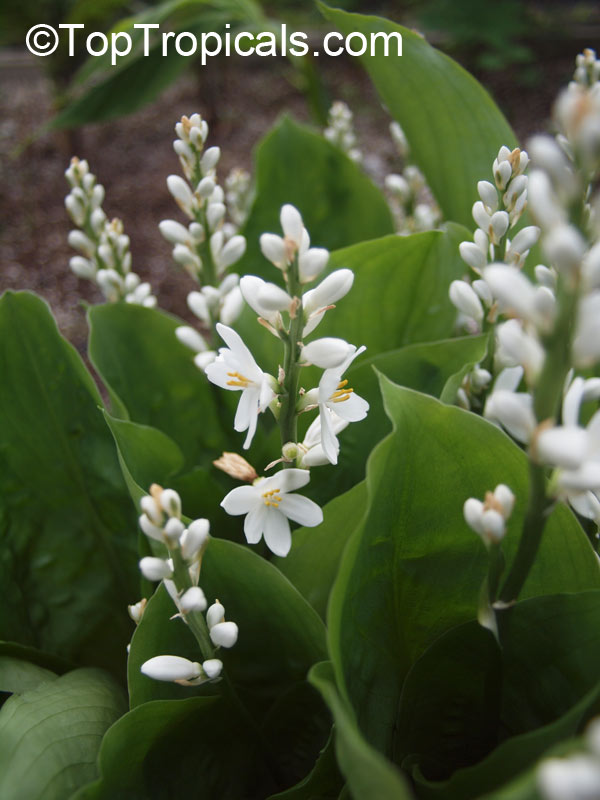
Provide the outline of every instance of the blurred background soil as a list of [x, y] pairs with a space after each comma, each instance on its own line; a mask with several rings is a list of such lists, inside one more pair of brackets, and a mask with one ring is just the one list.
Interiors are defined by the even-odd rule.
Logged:
[[[109, 217], [120, 216], [130, 237], [134, 270], [151, 283], [162, 308], [187, 318], [185, 296], [192, 287], [191, 280], [171, 263], [170, 247], [158, 233], [158, 221], [168, 218], [182, 219], [167, 191], [165, 178], [180, 168], [172, 149], [173, 125], [182, 115], [199, 111], [211, 125], [209, 144], [218, 144], [223, 152], [219, 172], [222, 179], [233, 165], [251, 169], [253, 148], [282, 112], [287, 111], [300, 120], [311, 122], [305, 99], [295, 86], [293, 72], [285, 59], [229, 58], [208, 65], [200, 78], [191, 72], [184, 75], [153, 104], [129, 116], [67, 132], [35, 134], [53, 115], [49, 82], [37, 60], [18, 47], [0, 50], [0, 292], [8, 288], [34, 290], [49, 302], [63, 333], [84, 353], [86, 343], [85, 311], [82, 301], [101, 302], [100, 290], [72, 275], [67, 264], [73, 252], [66, 243], [71, 226], [62, 203], [67, 190], [64, 172], [72, 154], [88, 159], [91, 168], [106, 189], [104, 207]], [[527, 63], [515, 62], [487, 68], [468, 46], [451, 52], [482, 79], [523, 143], [532, 132], [547, 129], [553, 100], [559, 88], [570, 79], [575, 55], [588, 43], [586, 29], [571, 31], [570, 41], [538, 40]], [[318, 59], [331, 99], [344, 99], [353, 110], [360, 144], [369, 155], [368, 166], [376, 181], [398, 167], [388, 132], [389, 120], [358, 61], [347, 58]], [[433, 32], [432, 38], [444, 45], [444, 39]]]

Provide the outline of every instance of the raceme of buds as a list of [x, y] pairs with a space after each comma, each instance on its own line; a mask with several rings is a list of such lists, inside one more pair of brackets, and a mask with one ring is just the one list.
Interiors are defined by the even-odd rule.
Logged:
[[157, 302], [149, 283], [141, 281], [136, 273], [131, 272], [130, 238], [123, 232], [123, 223], [118, 219], [108, 220], [101, 206], [105, 195], [104, 188], [96, 182], [96, 177], [90, 172], [88, 163], [74, 157], [65, 175], [71, 187], [70, 193], [65, 200], [65, 206], [72, 220], [79, 229], [69, 232], [68, 243], [81, 254], [70, 258], [70, 268], [77, 277], [95, 282], [108, 302], [117, 302], [121, 300], [146, 307], [155, 307]]
[[465, 502], [463, 510], [466, 522], [475, 532], [479, 534], [488, 546], [501, 541], [505, 534], [506, 528], [506, 523], [512, 512], [515, 500], [514, 494], [505, 484], [499, 484], [493, 492], [487, 492], [483, 502], [475, 498], [470, 498]]
[[347, 104], [342, 101], [334, 101], [328, 112], [328, 124], [324, 131], [324, 137], [336, 145], [354, 161], [360, 163], [363, 157], [359, 148], [358, 150], [356, 136], [352, 122], [353, 116], [351, 111]]

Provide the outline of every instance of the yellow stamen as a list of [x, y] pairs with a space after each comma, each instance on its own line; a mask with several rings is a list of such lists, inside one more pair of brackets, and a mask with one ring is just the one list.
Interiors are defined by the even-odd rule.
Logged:
[[272, 489], [262, 494], [264, 502], [267, 507], [271, 506], [277, 509], [281, 501], [280, 490], [278, 489]]
[[330, 399], [335, 403], [343, 402], [349, 399], [350, 395], [354, 390], [350, 387], [346, 388], [348, 383], [347, 378], [338, 384], [338, 389], [332, 394]]
[[243, 388], [247, 388], [251, 382], [244, 376], [237, 372], [228, 372], [227, 375], [237, 380], [226, 381], [228, 386], [235, 386]]

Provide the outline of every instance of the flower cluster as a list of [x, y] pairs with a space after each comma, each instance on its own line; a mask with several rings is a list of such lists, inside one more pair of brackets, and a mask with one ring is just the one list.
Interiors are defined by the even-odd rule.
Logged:
[[347, 154], [349, 158], [358, 163], [363, 159], [362, 153], [357, 146], [357, 139], [353, 124], [353, 116], [352, 112], [346, 103], [338, 100], [334, 101], [328, 112], [328, 124], [324, 131], [325, 138], [332, 142]]
[[[535, 136], [528, 145], [532, 168], [528, 183], [522, 171], [530, 159], [521, 151], [502, 148], [494, 164], [495, 186], [479, 183], [480, 202], [474, 205], [474, 216], [479, 225], [474, 242], [461, 244], [462, 257], [480, 277], [472, 284], [456, 280], [450, 287], [450, 297], [463, 314], [480, 328], [486, 307], [488, 322], [496, 322], [501, 315], [509, 318], [496, 325], [494, 370], [499, 372], [485, 404], [484, 415], [528, 448], [531, 462], [553, 469], [548, 490], [552, 496], [568, 500], [578, 513], [600, 524], [600, 415], [594, 414], [586, 425], [579, 423], [582, 404], [600, 398], [600, 381], [575, 375], [573, 369], [590, 367], [600, 360], [600, 231], [596, 209], [600, 200], [592, 191], [600, 171], [600, 66], [592, 50], [578, 57], [575, 79], [557, 100], [555, 111], [558, 136]], [[539, 239], [547, 265], [535, 266], [533, 281], [521, 270], [529, 249]], [[529, 210], [538, 226], [523, 228], [510, 242], [505, 234], [523, 210], [527, 191]], [[501, 210], [497, 203], [497, 190], [503, 192]]]
[[[196, 637], [204, 659], [202, 664], [171, 655], [157, 656], [144, 663], [141, 669], [143, 673], [157, 680], [173, 681], [187, 685], [195, 685], [219, 677], [223, 664], [215, 655], [215, 648], [233, 646], [237, 640], [238, 630], [236, 623], [225, 620], [225, 609], [217, 599], [209, 608], [204, 593], [198, 584], [203, 554], [209, 542], [209, 522], [205, 519], [196, 519], [186, 527], [181, 519], [181, 499], [173, 489], [165, 489], [155, 484], [150, 489], [150, 494], [140, 500], [141, 515], [139, 521], [141, 529], [150, 540], [160, 543], [167, 548], [169, 557], [146, 556], [140, 560], [140, 569], [145, 578], [152, 581], [162, 580], [177, 609], [175, 616], [187, 623]], [[137, 624], [141, 618], [147, 603], [143, 600], [129, 608], [130, 614]]]
[[[173, 246], [173, 257], [201, 286], [188, 295], [188, 305], [211, 335], [216, 321], [232, 324], [243, 308], [238, 275], [226, 273], [245, 253], [246, 239], [238, 234], [236, 224], [226, 221], [230, 201], [229, 214], [239, 225], [248, 209], [249, 197], [249, 183], [243, 175], [230, 179], [227, 199], [223, 189], [218, 182], [216, 170], [220, 157], [220, 148], [215, 146], [204, 148], [208, 134], [208, 126], [198, 113], [188, 117], [184, 116], [175, 126], [177, 137], [173, 147], [179, 158], [185, 178], [171, 174], [167, 179], [168, 189], [182, 211], [190, 221], [187, 226], [174, 220], [163, 220], [159, 226], [160, 232]], [[182, 342], [198, 353], [197, 364], [202, 370], [215, 357], [202, 335], [191, 327], [183, 326], [176, 332]]]
[[470, 498], [465, 501], [463, 511], [466, 522], [482, 539], [487, 546], [499, 543], [504, 537], [506, 530], [506, 523], [512, 512], [515, 500], [515, 496], [508, 486], [500, 483], [493, 492], [487, 492], [483, 502], [475, 498]]
[[65, 173], [71, 189], [65, 200], [66, 209], [77, 228], [69, 233], [68, 242], [80, 254], [70, 258], [70, 268], [78, 277], [95, 282], [109, 302], [115, 302], [120, 300], [153, 308], [157, 301], [148, 282], [141, 282], [138, 275], [131, 270], [130, 238], [124, 233], [122, 220], [116, 218], [109, 222], [102, 208], [105, 194], [104, 188], [90, 171], [87, 161], [74, 157]]
[[[286, 204], [280, 214], [283, 235], [264, 233], [260, 241], [263, 254], [284, 276], [285, 288], [255, 276], [244, 276], [239, 283], [244, 300], [259, 316], [259, 321], [284, 344], [284, 360], [276, 376], [263, 371], [242, 339], [232, 328], [218, 322], [217, 331], [227, 346], [220, 349], [217, 358], [205, 368], [208, 379], [223, 389], [242, 392], [233, 424], [236, 431], [247, 432], [243, 448], [249, 448], [256, 431], [258, 415], [270, 409], [279, 422], [282, 445], [281, 457], [268, 466], [282, 463], [282, 470], [268, 478], [258, 477], [252, 466], [242, 471], [252, 485], [233, 489], [221, 503], [231, 515], [245, 515], [244, 530], [249, 543], [258, 542], [263, 534], [268, 547], [278, 555], [285, 556], [291, 547], [290, 520], [306, 526], [317, 526], [322, 520], [322, 511], [312, 500], [290, 493], [310, 482], [308, 468], [322, 464], [337, 463], [340, 445], [337, 436], [346, 425], [365, 418], [369, 404], [353, 392], [343, 375], [354, 359], [365, 350], [338, 338], [326, 337], [304, 344], [304, 338], [314, 331], [328, 310], [351, 289], [354, 274], [348, 269], [339, 269], [329, 274], [320, 284], [305, 292], [303, 286], [314, 281], [326, 267], [329, 257], [328, 250], [312, 246], [298, 209]], [[301, 367], [311, 364], [324, 369], [318, 386], [307, 391], [298, 385]], [[298, 441], [297, 415], [318, 408], [319, 415], [310, 426], [303, 441]], [[216, 464], [235, 477], [240, 477], [240, 457], [233, 459], [229, 456]]]
[[390, 124], [390, 133], [398, 154], [402, 160], [404, 165], [402, 172], [388, 174], [385, 179], [385, 187], [388, 197], [389, 204], [396, 223], [397, 233], [406, 234], [434, 229], [440, 223], [441, 215], [422, 172], [413, 164], [408, 163], [410, 158], [410, 149], [405, 135], [400, 125], [395, 121]]
[[[494, 182], [480, 180], [477, 187], [480, 200], [473, 205], [473, 217], [478, 227], [474, 234], [474, 242], [462, 242], [459, 249], [462, 258], [477, 276], [473, 281], [465, 280], [454, 281], [450, 287], [450, 299], [461, 314], [459, 322], [473, 332], [482, 330], [484, 318], [493, 323], [500, 309], [509, 310], [512, 297], [505, 303], [502, 280], [498, 281], [493, 262], [498, 261], [513, 266], [515, 271], [522, 269], [530, 250], [539, 238], [539, 229], [535, 226], [524, 227], [511, 240], [508, 236], [509, 230], [516, 225], [526, 207], [528, 192], [528, 177], [524, 174], [529, 162], [529, 155], [524, 151], [519, 149], [511, 150], [503, 145], [492, 165]], [[545, 312], [542, 297], [540, 314]]]

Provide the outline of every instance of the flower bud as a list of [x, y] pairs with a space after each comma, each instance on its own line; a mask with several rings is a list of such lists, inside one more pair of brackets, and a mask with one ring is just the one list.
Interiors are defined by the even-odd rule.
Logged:
[[219, 202], [211, 202], [208, 206], [206, 213], [207, 223], [210, 230], [215, 230], [224, 217], [226, 212], [226, 208], [224, 204]]
[[210, 628], [210, 637], [214, 645], [229, 648], [235, 645], [238, 637], [238, 626], [233, 622], [220, 622]]
[[164, 528], [164, 537], [169, 548], [171, 549], [178, 546], [180, 538], [184, 530], [184, 525], [177, 517], [171, 517], [166, 524]]
[[224, 618], [225, 610], [222, 604], [218, 600], [208, 608], [206, 616], [207, 624], [210, 629], [219, 623], [224, 622]]
[[298, 266], [299, 272], [299, 278], [302, 283], [306, 283], [312, 281], [321, 273], [328, 263], [329, 257], [329, 251], [324, 248], [311, 248], [299, 256]]
[[145, 535], [160, 542], [164, 542], [162, 526], [160, 527], [152, 523], [148, 516], [144, 513], [139, 518], [139, 525]]
[[211, 680], [217, 678], [220, 674], [222, 670], [223, 666], [222, 662], [218, 659], [208, 659], [202, 663], [202, 668], [207, 677]]
[[81, 256], [72, 256], [69, 262], [70, 268], [75, 275], [80, 278], [90, 280], [94, 278], [96, 274], [96, 268], [93, 262]]
[[498, 209], [498, 196], [496, 188], [488, 181], [479, 181], [477, 185], [478, 192], [485, 209], [488, 214], [492, 214]]
[[148, 495], [141, 498], [140, 505], [141, 510], [145, 513], [152, 523], [158, 526], [162, 526], [163, 517], [161, 508], [158, 505], [152, 496]]
[[172, 220], [164, 220], [159, 223], [159, 230], [163, 237], [169, 242], [173, 244], [188, 244], [190, 239], [190, 234], [187, 228], [179, 222]]
[[332, 337], [324, 337], [326, 338], [317, 339], [303, 347], [301, 357], [304, 362], [313, 364], [323, 369], [332, 368], [341, 365], [353, 350], [353, 346], [341, 339]]
[[299, 211], [292, 204], [286, 204], [281, 208], [280, 217], [280, 222], [285, 238], [289, 240], [295, 244], [298, 249], [302, 243], [304, 227], [302, 218]]
[[456, 280], [451, 283], [449, 290], [450, 299], [456, 308], [467, 316], [479, 322], [483, 320], [483, 309], [479, 298], [471, 286], [464, 281]]
[[207, 602], [204, 593], [201, 588], [197, 586], [193, 586], [188, 589], [181, 597], [179, 601], [179, 608], [183, 614], [196, 611], [201, 612], [205, 611], [207, 607]]
[[208, 324], [210, 323], [210, 313], [205, 296], [199, 291], [191, 291], [187, 297], [187, 304], [190, 309], [199, 319]]
[[207, 350], [207, 345], [201, 334], [193, 328], [189, 326], [180, 326], [174, 331], [179, 341], [187, 347], [196, 352], [203, 352]]
[[220, 268], [225, 269], [237, 262], [244, 254], [246, 250], [246, 240], [244, 236], [239, 235], [235, 235], [226, 243], [220, 253], [218, 260]]
[[152, 658], [144, 663], [141, 668], [141, 672], [145, 675], [156, 680], [173, 682], [181, 680], [185, 681], [197, 679], [201, 674], [201, 669], [200, 664], [178, 656], [165, 655]]
[[158, 581], [172, 576], [172, 569], [168, 563], [162, 559], [154, 557], [143, 557], [139, 563], [139, 567], [142, 574], [147, 580], [154, 581]]
[[260, 245], [263, 255], [275, 266], [281, 269], [287, 264], [287, 255], [285, 242], [280, 236], [270, 233], [265, 233], [260, 236]]
[[201, 165], [202, 173], [205, 175], [215, 168], [220, 158], [221, 152], [219, 146], [212, 146], [205, 151], [201, 159]]
[[465, 241], [459, 245], [459, 249], [461, 257], [464, 261], [478, 273], [484, 268], [487, 263], [486, 253], [479, 248], [475, 243]]

